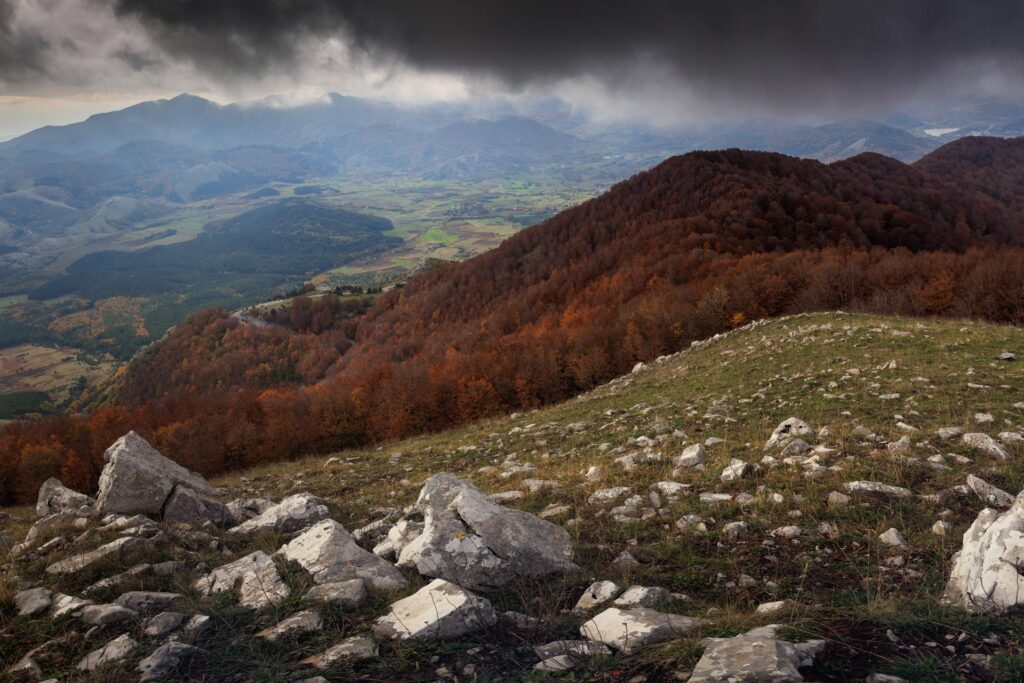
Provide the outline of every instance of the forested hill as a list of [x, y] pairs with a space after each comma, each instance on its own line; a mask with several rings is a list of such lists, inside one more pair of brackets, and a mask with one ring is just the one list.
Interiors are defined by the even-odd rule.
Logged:
[[1007, 206], [1016, 213], [1024, 213], [1024, 137], [1009, 139], [990, 137], [968, 137], [950, 143], [917, 161], [913, 167], [953, 182], [961, 187], [972, 189], [987, 195]]
[[961, 316], [1024, 323], [1024, 214], [1014, 209], [1020, 186], [1019, 139], [1002, 145], [981, 139], [956, 142], [913, 166], [871, 153], [829, 165], [775, 154], [731, 150], [693, 153], [673, 158], [612, 188], [605, 194], [518, 234], [487, 254], [419, 276], [359, 317], [331, 297], [303, 302], [268, 326], [249, 326], [221, 311], [208, 311], [187, 322], [128, 369], [121, 384], [119, 404], [90, 417], [11, 427], [0, 442], [0, 464], [8, 487], [0, 496], [33, 495], [42, 479], [64, 466], [84, 491], [99, 471], [105, 431], [139, 429], [163, 451], [189, 458], [189, 466], [208, 474], [239, 466], [443, 428], [489, 415], [564, 399], [653, 358], [752, 319], [810, 310], [845, 309], [928, 316]]

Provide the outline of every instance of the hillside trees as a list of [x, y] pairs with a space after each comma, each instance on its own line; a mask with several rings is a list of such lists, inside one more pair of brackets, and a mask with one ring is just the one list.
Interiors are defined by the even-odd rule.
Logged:
[[[496, 249], [461, 264], [437, 268], [411, 279], [405, 288], [381, 295], [374, 305], [327, 296], [296, 299], [292, 306], [257, 314], [266, 325], [247, 322], [216, 309], [192, 317], [126, 370], [117, 405], [87, 415], [12, 426], [0, 434], [0, 474], [13, 471], [17, 484], [0, 484], [3, 500], [24, 499], [44, 474], [66, 470], [80, 482], [95, 477], [105, 446], [130, 427], [140, 431], [166, 454], [207, 475], [245, 466], [443, 429], [504, 411], [531, 408], [568, 397], [628, 371], [638, 360], [649, 360], [749, 320], [807, 311], [840, 309], [902, 315], [967, 317], [1024, 324], [1024, 222], [1000, 200], [1006, 193], [980, 192], [950, 171], [940, 176], [872, 154], [829, 165], [775, 155], [728, 150], [679, 156], [612, 188], [608, 193], [514, 236]], [[1012, 163], [1000, 187], [1024, 180]]]

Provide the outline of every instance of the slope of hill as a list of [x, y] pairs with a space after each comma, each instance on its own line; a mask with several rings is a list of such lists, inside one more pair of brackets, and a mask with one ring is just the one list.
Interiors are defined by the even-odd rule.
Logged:
[[1019, 215], [1024, 213], [1024, 137], [1009, 139], [990, 137], [967, 137], [950, 143], [914, 163], [914, 167], [947, 180], [959, 186], [985, 194], [1008, 207]]
[[[827, 313], [752, 324], [646, 366], [569, 402], [386, 445], [260, 467], [213, 481], [228, 499], [279, 499], [305, 490], [323, 498], [334, 517], [371, 549], [405, 506], [414, 503], [425, 478], [446, 470], [468, 479], [509, 506], [543, 516], [568, 531], [579, 572], [518, 580], [498, 590], [478, 590], [499, 614], [511, 609], [527, 616], [476, 628], [452, 640], [378, 641], [376, 654], [365, 658], [336, 658], [318, 671], [306, 660], [353, 636], [366, 636], [392, 600], [420, 589], [429, 579], [406, 567], [407, 587], [396, 592], [370, 589], [368, 597], [334, 607], [305, 594], [317, 580], [295, 563], [278, 562], [287, 597], [261, 612], [240, 607], [232, 595], [203, 596], [196, 583], [207, 571], [260, 549], [270, 554], [288, 539], [284, 533], [245, 534], [148, 523], [140, 530], [164, 539], [61, 577], [43, 569], [130, 531], [88, 529], [74, 545], [55, 543], [0, 572], [0, 668], [5, 670], [31, 651], [43, 674], [67, 681], [137, 681], [136, 666], [169, 638], [143, 634], [150, 616], [164, 609], [212, 617], [205, 632], [177, 631], [179, 640], [204, 649], [178, 673], [178, 680], [294, 680], [319, 674], [331, 681], [432, 681], [442, 669], [461, 679], [549, 680], [556, 675], [532, 670], [540, 659], [535, 646], [580, 637], [580, 625], [612, 603], [573, 613], [572, 608], [595, 579], [663, 590], [650, 607], [708, 622], [635, 651], [575, 658], [571, 680], [686, 680], [710, 645], [703, 638], [727, 638], [768, 623], [780, 624], [785, 641], [824, 640], [824, 648], [800, 670], [806, 680], [849, 683], [878, 672], [914, 681], [1019, 681], [1024, 621], [1019, 612], [976, 614], [940, 602], [954, 555], [980, 510], [1024, 488], [1020, 434], [1024, 429], [1024, 366], [997, 357], [1024, 348], [1022, 329], [988, 324]], [[128, 570], [125, 583], [88, 594], [97, 603], [110, 603], [129, 590], [167, 591], [183, 597], [112, 626], [89, 627], [74, 616], [17, 616], [13, 594], [30, 585], [78, 597], [90, 583]], [[140, 644], [92, 675], [74, 671], [79, 660], [124, 632]], [[776, 426], [791, 416], [805, 420], [807, 451], [763, 449]], [[318, 627], [271, 642], [258, 634], [304, 610], [314, 610], [322, 617]], [[966, 444], [957, 432], [989, 434], [1010, 456], [1004, 461]], [[20, 541], [34, 519], [32, 508], [12, 508], [5, 529]], [[163, 451], [189, 467], [203, 468], [203, 455], [180, 445]], [[57, 526], [37, 534], [34, 547], [54, 537], [78, 538], [82, 528]], [[873, 494], [848, 484], [866, 481], [896, 487]], [[171, 574], [135, 569], [143, 564], [173, 568]]]

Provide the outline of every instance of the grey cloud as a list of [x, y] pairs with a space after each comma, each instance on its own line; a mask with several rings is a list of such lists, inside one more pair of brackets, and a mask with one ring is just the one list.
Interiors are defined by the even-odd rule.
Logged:
[[648, 71], [667, 73], [685, 87], [711, 96], [812, 105], [823, 100], [875, 98], [926, 85], [956, 86], [976, 80], [979, 70], [1021, 72], [1024, 60], [1024, 4], [1017, 0], [849, 0], [638, 0], [607, 2], [588, 0], [519, 0], [499, 3], [476, 0], [223, 0], [114, 0], [118, 15], [138, 18], [158, 45], [171, 54], [222, 75], [257, 75], [296, 64], [303, 41], [338, 35], [356, 52], [372, 60], [396, 60], [422, 68], [493, 77], [514, 88], [587, 75], [613, 87], [629, 86]]
[[46, 67], [50, 43], [36, 33], [18, 30], [15, 25], [15, 6], [12, 0], [0, 0], [0, 85], [17, 84], [43, 75], [48, 71]]
[[114, 55], [117, 59], [126, 64], [135, 71], [143, 71], [157, 67], [163, 64], [161, 60], [150, 55], [141, 53], [126, 47], [115, 52]]

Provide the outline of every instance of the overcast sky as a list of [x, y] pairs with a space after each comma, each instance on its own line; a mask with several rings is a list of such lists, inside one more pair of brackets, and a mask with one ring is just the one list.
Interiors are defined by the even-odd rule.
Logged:
[[188, 91], [225, 102], [281, 95], [285, 101], [301, 101], [330, 91], [411, 102], [499, 95], [514, 97], [557, 95], [606, 118], [637, 117], [665, 123], [760, 117], [837, 118], [936, 102], [965, 93], [1020, 98], [1024, 95], [1024, 6], [1022, 0], [664, 0], [392, 0], [0, 0], [0, 138], [48, 123], [62, 123], [139, 101]]

